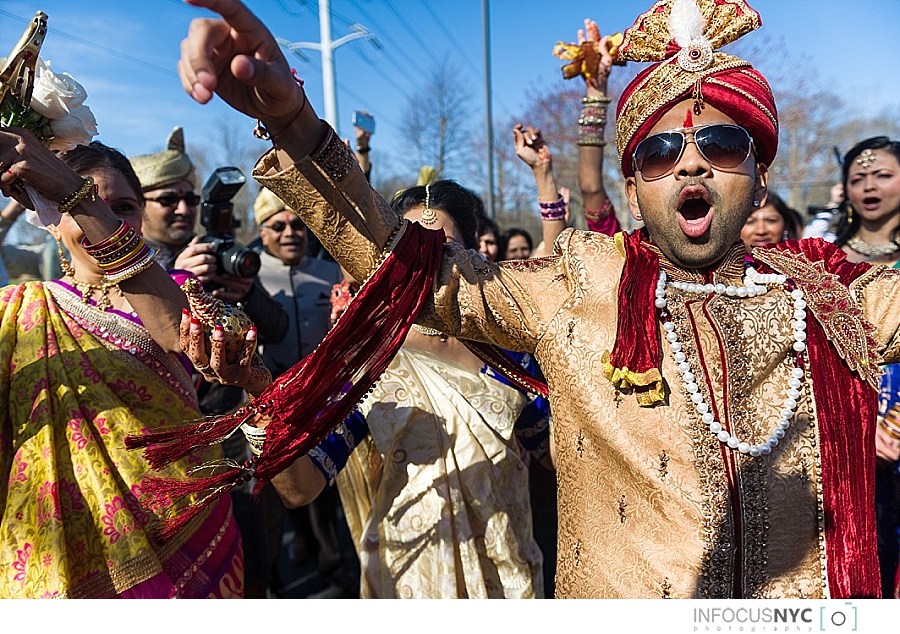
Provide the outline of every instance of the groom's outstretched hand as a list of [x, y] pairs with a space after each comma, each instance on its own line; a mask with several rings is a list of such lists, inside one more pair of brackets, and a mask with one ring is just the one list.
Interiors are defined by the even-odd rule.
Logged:
[[321, 126], [301, 87], [295, 80], [291, 70], [274, 37], [260, 20], [238, 0], [185, 0], [191, 5], [209, 9], [219, 14], [222, 19], [200, 18], [192, 20], [187, 37], [182, 41], [178, 71], [185, 91], [200, 104], [208, 103], [215, 93], [236, 110], [261, 121], [272, 136], [279, 139], [276, 145], [286, 148], [293, 156], [308, 154], [323, 135]]

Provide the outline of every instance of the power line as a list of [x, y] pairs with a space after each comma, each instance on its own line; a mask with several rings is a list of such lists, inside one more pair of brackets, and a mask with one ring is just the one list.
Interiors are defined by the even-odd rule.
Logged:
[[[372, 25], [377, 30], [381, 33], [378, 37], [391, 45], [384, 48], [385, 57], [403, 76], [407, 77], [415, 73], [419, 74], [422, 80], [426, 81], [430, 78], [425, 71], [417, 66], [411, 64], [409, 68], [403, 69], [393, 56], [393, 52], [394, 48], [400, 48], [390, 34], [390, 30], [387, 29], [376, 20], [355, 0], [349, 0]], [[403, 57], [404, 62], [408, 61]]]
[[476, 78], [483, 79], [483, 69], [479, 70], [463, 48], [459, 46], [454, 38], [450, 36], [450, 30], [433, 9], [427, 0], [423, 0], [422, 4], [435, 21], [440, 29], [446, 34], [451, 43], [463, 59], [475, 73]]
[[293, 17], [297, 17], [309, 12], [306, 3], [302, 0], [297, 3], [302, 7], [299, 11], [290, 9], [286, 4], [285, 0], [276, 0], [279, 7], [288, 15]]
[[[399, 11], [394, 6], [391, 0], [386, 0], [385, 4], [401, 24], [414, 41], [420, 41], [421, 35], [420, 33], [416, 33]], [[427, 46], [420, 46], [431, 58], [437, 66], [441, 66], [442, 63]]]
[[[366, 98], [362, 97], [339, 82], [337, 86], [338, 91], [351, 97], [363, 106], [368, 112], [379, 112], [378, 118], [387, 122], [397, 128], [403, 127], [398, 122], [391, 117], [386, 116], [371, 104]], [[307, 57], [303, 61], [309, 65], [317, 72], [321, 75], [322, 71], [321, 64], [312, 57]]]
[[[362, 49], [360, 55], [364, 61], [368, 64], [387, 82], [397, 90], [400, 96], [408, 99], [408, 94], [406, 90], [395, 82], [395, 80], [388, 75], [375, 60], [369, 58]], [[415, 84], [400, 68], [402, 77], [409, 82], [409, 87], [414, 91], [418, 88]], [[380, 49], [383, 59], [390, 61], [384, 53], [383, 49]]]
[[[168, 76], [178, 78], [178, 73], [172, 70], [113, 49], [67, 33], [56, 28], [48, 26], [48, 30], [62, 37], [103, 52], [113, 56], [154, 71], [159, 72]], [[32, 19], [26, 19], [3, 10], [0, 10], [0, 15], [25, 23], [30, 23]]]

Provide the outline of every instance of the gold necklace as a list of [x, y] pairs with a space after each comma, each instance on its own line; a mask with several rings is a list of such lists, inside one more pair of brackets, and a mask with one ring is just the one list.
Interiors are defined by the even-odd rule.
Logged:
[[75, 269], [63, 253], [61, 243], [57, 242], [61, 269], [72, 280], [72, 284], [81, 294], [82, 302], [86, 305], [90, 305], [90, 298], [94, 291], [99, 291], [101, 297], [96, 302], [96, 307], [100, 310], [106, 312], [111, 306], [111, 302], [109, 296], [109, 288], [115, 288], [121, 298], [123, 296], [122, 292], [117, 283], [109, 282], [105, 274], [100, 285], [97, 285], [77, 280], [75, 276]]
[[853, 235], [846, 243], [851, 249], [860, 254], [872, 258], [879, 257], [891, 254], [897, 251], [900, 247], [896, 243], [892, 242], [879, 245], [870, 245], [863, 240], [857, 235]]

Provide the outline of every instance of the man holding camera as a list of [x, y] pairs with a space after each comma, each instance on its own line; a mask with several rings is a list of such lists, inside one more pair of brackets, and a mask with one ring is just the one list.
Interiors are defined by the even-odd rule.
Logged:
[[[141, 184], [146, 200], [142, 235], [146, 242], [158, 250], [157, 261], [164, 267], [188, 270], [198, 278], [207, 290], [223, 301], [238, 305], [257, 326], [260, 343], [280, 343], [288, 333], [289, 319], [286, 310], [264, 290], [256, 276], [258, 259], [249, 266], [234, 266], [234, 258], [220, 256], [239, 249], [232, 248], [222, 254], [223, 241], [216, 238], [221, 234], [230, 234], [231, 199], [244, 181], [238, 170], [218, 169], [204, 187], [202, 196], [195, 191], [196, 176], [192, 162], [186, 153], [182, 127], [176, 127], [168, 138], [166, 151], [136, 156], [130, 159]], [[285, 509], [272, 489], [263, 492], [260, 506], [251, 503], [249, 487], [231, 492], [235, 516], [242, 534], [245, 562], [245, 597], [250, 598], [265, 598], [269, 588], [278, 585], [273, 573], [273, 562], [280, 546], [280, 538], [274, 545], [269, 536], [276, 533], [279, 538]], [[200, 380], [197, 391], [201, 411], [208, 415], [226, 414], [238, 407], [244, 397], [242, 388]], [[249, 457], [243, 437], [226, 440], [223, 447], [227, 457], [242, 460]], [[214, 218], [204, 222], [207, 232], [206, 240], [194, 234], [195, 225], [201, 205], [211, 210]], [[224, 259], [226, 267], [247, 275], [238, 275], [220, 270], [219, 262]]]
[[[160, 153], [135, 156], [130, 160], [140, 180], [146, 200], [143, 236], [146, 242], [158, 250], [157, 261], [166, 269], [174, 268], [187, 270], [196, 275], [206, 289], [225, 302], [239, 305], [257, 326], [260, 340], [271, 344], [281, 342], [287, 334], [289, 322], [287, 311], [261, 287], [257, 276], [241, 276], [218, 270], [215, 242], [201, 242], [194, 229], [202, 197], [195, 192], [196, 177], [193, 164], [186, 153], [182, 127], [176, 127], [167, 139], [167, 149]], [[205, 413], [223, 413], [238, 404], [229, 402], [209, 403], [210, 411], [201, 403]]]

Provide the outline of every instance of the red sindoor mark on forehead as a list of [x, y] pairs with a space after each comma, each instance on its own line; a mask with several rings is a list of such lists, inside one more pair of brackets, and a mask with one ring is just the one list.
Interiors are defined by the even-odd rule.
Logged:
[[693, 127], [692, 112], [689, 107], [686, 111], [686, 116], [682, 127], [687, 128]]

